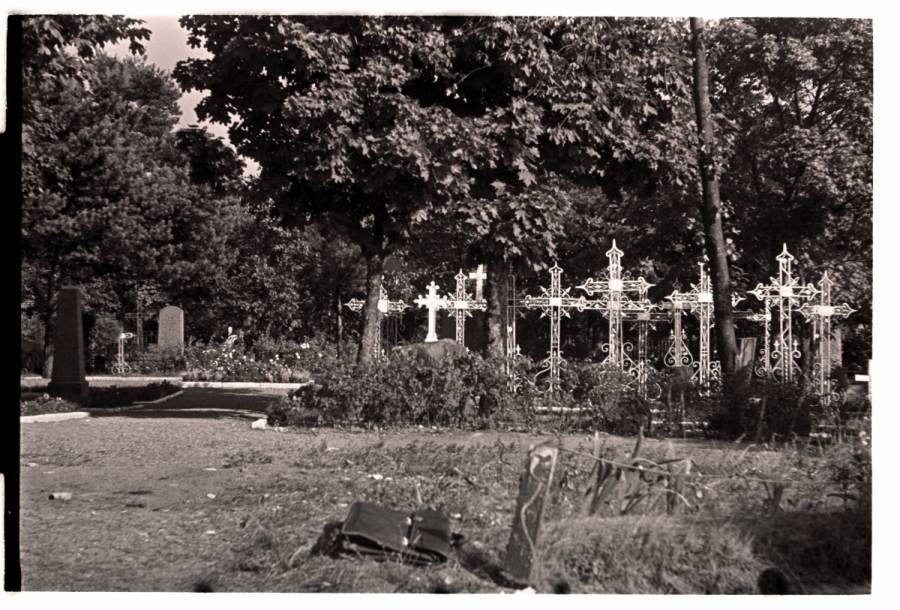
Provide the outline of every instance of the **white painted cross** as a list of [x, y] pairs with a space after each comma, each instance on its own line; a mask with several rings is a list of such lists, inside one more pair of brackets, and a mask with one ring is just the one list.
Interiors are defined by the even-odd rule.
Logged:
[[428, 310], [428, 334], [424, 342], [434, 342], [438, 340], [436, 333], [436, 313], [438, 309], [447, 309], [447, 301], [436, 294], [439, 289], [433, 281], [428, 287], [429, 293], [427, 297], [420, 297], [414, 301], [417, 305], [426, 307]]
[[476, 280], [476, 301], [483, 301], [483, 283], [487, 278], [486, 267], [483, 265], [478, 265], [477, 270], [469, 273], [469, 279]]

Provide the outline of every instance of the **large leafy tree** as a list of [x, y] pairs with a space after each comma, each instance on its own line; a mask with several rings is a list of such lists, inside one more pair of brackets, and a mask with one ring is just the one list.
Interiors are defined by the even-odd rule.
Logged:
[[[557, 172], [604, 184], [612, 193], [628, 188], [650, 188], [670, 170], [669, 158], [680, 142], [666, 131], [675, 124], [672, 100], [684, 100], [683, 82], [664, 49], [674, 39], [669, 22], [541, 19], [383, 17], [192, 16], [181, 18], [192, 45], [205, 47], [214, 57], [181, 61], [174, 74], [184, 88], [210, 91], [197, 107], [198, 117], [231, 125], [229, 135], [241, 153], [261, 163], [261, 185], [274, 200], [283, 216], [303, 220], [316, 216], [360, 247], [367, 264], [367, 295], [360, 362], [370, 361], [378, 318], [377, 304], [385, 256], [401, 247], [412, 231], [431, 214], [469, 206], [458, 213], [473, 221], [471, 229], [485, 236], [504, 216], [513, 218], [506, 230], [512, 235], [529, 226], [531, 202], [544, 207], [555, 194], [544, 178]], [[530, 226], [546, 233], [548, 251], [552, 252], [553, 216], [548, 223], [532, 222]], [[495, 270], [504, 266], [500, 260], [486, 260]], [[497, 250], [487, 244], [478, 247], [487, 255]]]
[[735, 19], [715, 23], [710, 38], [711, 69], [710, 78], [713, 107], [728, 120], [720, 122], [726, 152], [721, 176], [723, 211], [731, 228], [733, 271], [748, 282], [764, 281], [778, 269], [775, 260], [785, 243], [798, 260], [795, 266], [803, 283], [818, 281], [825, 270], [834, 281], [839, 295], [860, 310], [850, 318], [853, 325], [871, 325], [872, 247], [873, 76], [872, 22], [868, 20], [826, 19]]
[[178, 150], [171, 130], [178, 120], [177, 89], [165, 73], [136, 59], [119, 60], [99, 54], [81, 66], [81, 80], [68, 80], [62, 87], [48, 86], [42, 75], [26, 70], [33, 78], [23, 84], [34, 109], [26, 124], [27, 146], [23, 146], [22, 254], [24, 266], [23, 297], [34, 302], [44, 327], [45, 355], [49, 357], [56, 295], [61, 284], [77, 283], [114, 294], [86, 294], [89, 305], [94, 298], [107, 306], [118, 301], [118, 312], [130, 304], [138, 287], [164, 295], [165, 300], [180, 300], [186, 292], [202, 289], [230, 255], [225, 240], [233, 225], [237, 199], [218, 197], [207, 187], [192, 184], [185, 166], [188, 155]]

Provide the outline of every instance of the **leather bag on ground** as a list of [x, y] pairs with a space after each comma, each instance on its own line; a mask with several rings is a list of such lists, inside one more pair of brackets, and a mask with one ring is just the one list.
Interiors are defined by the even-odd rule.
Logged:
[[416, 565], [440, 564], [448, 559], [451, 547], [451, 527], [449, 518], [440, 512], [427, 508], [410, 513], [388, 509], [372, 503], [356, 502], [351, 506], [347, 520], [327, 524], [322, 535], [311, 552], [335, 556], [342, 554], [354, 554], [382, 560], [393, 559]]

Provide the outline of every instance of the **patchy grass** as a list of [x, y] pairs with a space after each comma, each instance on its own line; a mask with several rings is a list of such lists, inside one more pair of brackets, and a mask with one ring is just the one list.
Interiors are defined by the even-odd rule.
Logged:
[[[535, 587], [539, 592], [608, 593], [753, 593], [761, 571], [777, 567], [796, 592], [820, 592], [825, 585], [865, 591], [871, 574], [871, 520], [865, 483], [849, 483], [867, 447], [779, 447], [694, 441], [669, 443], [646, 438], [641, 455], [655, 461], [669, 454], [692, 458], [697, 476], [686, 489], [680, 511], [672, 516], [648, 500], [631, 515], [617, 516], [609, 506], [589, 518], [581, 510], [590, 470], [592, 441], [587, 435], [541, 436], [508, 432], [417, 428], [365, 433], [330, 429], [271, 431], [250, 430], [248, 421], [221, 419], [129, 419], [123, 416], [94, 418], [23, 430], [21, 539], [23, 583], [25, 590], [257, 591], [280, 592], [497, 592], [503, 589], [474, 569], [477, 563], [502, 564], [528, 446], [547, 439], [563, 444], [538, 546]], [[448, 564], [427, 568], [348, 557], [339, 559], [309, 554], [325, 523], [346, 518], [351, 503], [359, 499], [406, 511], [429, 505], [447, 514], [466, 543]], [[630, 453], [634, 439], [605, 436], [601, 453], [610, 460]], [[770, 489], [759, 480], [764, 476], [790, 481], [778, 512], [771, 512]], [[71, 491], [72, 501], [47, 500], [49, 492]]]

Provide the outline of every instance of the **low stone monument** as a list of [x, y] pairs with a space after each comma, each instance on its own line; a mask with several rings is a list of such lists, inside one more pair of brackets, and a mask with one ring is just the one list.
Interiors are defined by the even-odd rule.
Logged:
[[159, 313], [158, 324], [158, 335], [157, 344], [160, 349], [178, 348], [179, 354], [183, 353], [184, 343], [184, 317], [183, 310], [176, 306], [168, 306], [161, 309]]
[[81, 400], [86, 399], [88, 395], [88, 383], [85, 377], [85, 361], [80, 288], [72, 286], [66, 286], [61, 289], [58, 297], [56, 327], [54, 337], [54, 358], [51, 381], [48, 385], [48, 394], [68, 399]]

